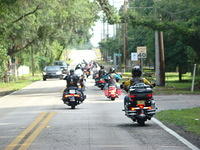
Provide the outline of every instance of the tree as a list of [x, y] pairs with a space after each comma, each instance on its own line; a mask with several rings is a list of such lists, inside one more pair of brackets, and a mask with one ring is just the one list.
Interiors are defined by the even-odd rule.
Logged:
[[[200, 49], [199, 51], [200, 43], [200, 1], [191, 0], [176, 0], [178, 1], [170, 0], [150, 1], [144, 0], [137, 0], [133, 2], [135, 4], [134, 11], [131, 10], [126, 13], [120, 13], [121, 19], [120, 17], [120, 22], [125, 22], [123, 21], [128, 20], [130, 25], [135, 29], [141, 26], [149, 28], [153, 30], [164, 31], [165, 35], [165, 39], [166, 55], [170, 60], [168, 58], [167, 62], [167, 69], [173, 69], [179, 66], [179, 77], [180, 81], [183, 72], [183, 68], [187, 68], [187, 66], [191, 65], [191, 62], [200, 62]], [[103, 0], [97, 0], [101, 3], [104, 3], [105, 10], [109, 9], [111, 7], [107, 1]], [[109, 16], [115, 16], [112, 11], [104, 11], [106, 13], [107, 19], [113, 18]], [[177, 55], [178, 53], [181, 59], [175, 59]], [[130, 3], [131, 7], [134, 4]], [[195, 58], [194, 53], [196, 53], [196, 57]], [[150, 44], [152, 41], [150, 39]]]
[[31, 66], [30, 62], [28, 58], [30, 58], [30, 54], [34, 54], [34, 58], [35, 64], [37, 68], [41, 68], [44, 64], [49, 64], [55, 60], [60, 59], [63, 51], [67, 49], [76, 45], [82, 44], [88, 41], [91, 36], [89, 32], [90, 28], [98, 17], [98, 13], [99, 9], [96, 3], [89, 0], [61, 0], [57, 1], [51, 0], [36, 0], [32, 1], [26, 0], [11, 0], [7, 1], [5, 0], [1, 0], [0, 7], [0, 41], [6, 49], [7, 55], [14, 60], [17, 60], [22, 63], [27, 64]]

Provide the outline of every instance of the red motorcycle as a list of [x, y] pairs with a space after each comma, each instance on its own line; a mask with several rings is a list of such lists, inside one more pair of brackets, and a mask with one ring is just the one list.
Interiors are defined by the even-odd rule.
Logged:
[[119, 96], [120, 94], [121, 96], [122, 91], [123, 90], [119, 89], [114, 85], [109, 85], [107, 90], [106, 88], [104, 91], [105, 96], [110, 99], [114, 101], [116, 97], [117, 99]]

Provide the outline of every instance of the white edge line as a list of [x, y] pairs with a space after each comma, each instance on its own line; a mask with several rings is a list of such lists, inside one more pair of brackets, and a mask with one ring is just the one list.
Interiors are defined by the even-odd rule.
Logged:
[[184, 138], [171, 129], [166, 126], [161, 122], [155, 118], [152, 118], [152, 121], [159, 125], [161, 127], [166, 131], [175, 137], [184, 144], [188, 147], [193, 150], [200, 150], [199, 148], [194, 145]]

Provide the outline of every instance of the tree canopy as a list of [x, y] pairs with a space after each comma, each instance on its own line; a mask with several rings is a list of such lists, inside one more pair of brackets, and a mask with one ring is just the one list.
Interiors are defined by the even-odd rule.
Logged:
[[[121, 27], [117, 29], [123, 32], [123, 24], [126, 23], [128, 24], [128, 30], [127, 34], [128, 44], [128, 48], [129, 57], [131, 52], [135, 52], [137, 46], [141, 46], [143, 45], [147, 46], [147, 60], [148, 64], [152, 64], [155, 58], [154, 33], [155, 30], [164, 32], [164, 42], [166, 62], [166, 71], [175, 71], [178, 67], [180, 82], [182, 74], [188, 71], [191, 71], [192, 65], [200, 62], [200, 21], [200, 1], [192, 0], [161, 0], [157, 1], [153, 0], [139, 0], [131, 1], [130, 0], [126, 11], [124, 4], [121, 8], [118, 13], [118, 20], [114, 19], [116, 15], [112, 7], [107, 0], [98, 0], [99, 4], [103, 3], [102, 7], [107, 17], [109, 23], [115, 23], [120, 25]], [[118, 31], [115, 39], [114, 37], [112, 42], [110, 40], [112, 39], [101, 41], [101, 49], [106, 51], [110, 51], [111, 43], [113, 42], [118, 45], [115, 52], [119, 51], [118, 48], [122, 52], [124, 47], [119, 44], [120, 40], [125, 37]]]
[[[60, 59], [63, 51], [68, 48], [72, 47], [76, 45], [82, 45], [88, 43], [91, 36], [89, 31], [91, 27], [98, 18], [99, 7], [95, 1], [85, 0], [36, 0], [32, 1], [26, 0], [0, 0], [0, 41], [1, 45], [0, 50], [0, 54], [4, 54], [6, 53], [8, 57], [4, 57], [4, 61], [7, 62], [9, 56], [13, 60], [18, 59], [16, 60], [22, 64], [30, 65], [30, 54], [34, 54], [34, 60], [36, 67], [43, 67], [44, 63], [49, 64], [56, 59]], [[5, 66], [6, 63], [0, 62], [0, 66]]]

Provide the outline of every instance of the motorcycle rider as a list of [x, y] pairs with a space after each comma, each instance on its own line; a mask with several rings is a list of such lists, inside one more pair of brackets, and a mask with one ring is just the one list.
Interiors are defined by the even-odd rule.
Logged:
[[[98, 85], [98, 83], [96, 83], [102, 79], [102, 78], [106, 73], [106, 72], [103, 65], [101, 65], [99, 71], [97, 72], [97, 76], [95, 75], [94, 77], [95, 81], [95, 85]], [[96, 77], [95, 78], [95, 76], [96, 76]]]
[[79, 82], [83, 91], [84, 87], [85, 88], [84, 82], [85, 78], [84, 77], [84, 73], [80, 66], [76, 67], [74, 74], [78, 76], [79, 78]]
[[101, 77], [106, 74], [106, 72], [103, 65], [101, 65], [100, 68], [99, 73], [98, 71], [99, 78], [103, 78]]
[[[151, 86], [149, 87], [154, 87], [155, 85], [156, 84], [151, 84], [151, 82], [146, 79], [141, 77], [142, 73], [142, 72], [139, 66], [136, 66], [132, 68], [132, 79], [130, 79], [124, 82], [119, 86], [126, 91], [127, 93], [130, 87], [131, 86], [132, 86], [138, 83], [143, 83], [149, 85]], [[129, 97], [127, 96], [125, 96], [124, 101], [124, 105], [126, 105], [129, 101]]]
[[[65, 92], [69, 89], [67, 88], [74, 87], [78, 88], [78, 89], [81, 93], [82, 97], [81, 95], [81, 100], [82, 102], [85, 98], [85, 96], [82, 90], [82, 88], [81, 90], [78, 86], [78, 83], [80, 83], [79, 77], [76, 75], [74, 69], [71, 69], [70, 72], [70, 74], [63, 79], [66, 80], [67, 86], [66, 84], [66, 89], [63, 91]], [[64, 97], [64, 92], [63, 95]]]
[[141, 77], [142, 73], [142, 72], [139, 66], [134, 66], [132, 69], [132, 78], [128, 80], [127, 80], [121, 84], [121, 88], [123, 88], [127, 93], [128, 91], [130, 86], [131, 86], [137, 83], [144, 83], [151, 86], [149, 87], [153, 87], [154, 85], [155, 84], [150, 84], [152, 83], [145, 78], [143, 78]]
[[73, 86], [74, 87], [78, 87], [79, 78], [76, 74], [75, 76], [74, 69], [71, 69], [70, 72], [70, 74], [65, 77], [64, 80], [66, 80], [67, 85], [65, 86], [68, 88]]
[[107, 83], [104, 88], [105, 89], [106, 89], [110, 86], [108, 85], [112, 85], [111, 84], [116, 86], [118, 89], [117, 84], [117, 82], [122, 78], [121, 75], [117, 74], [115, 68], [113, 67], [111, 67], [108, 74], [104, 75], [103, 77], [104, 79]]

